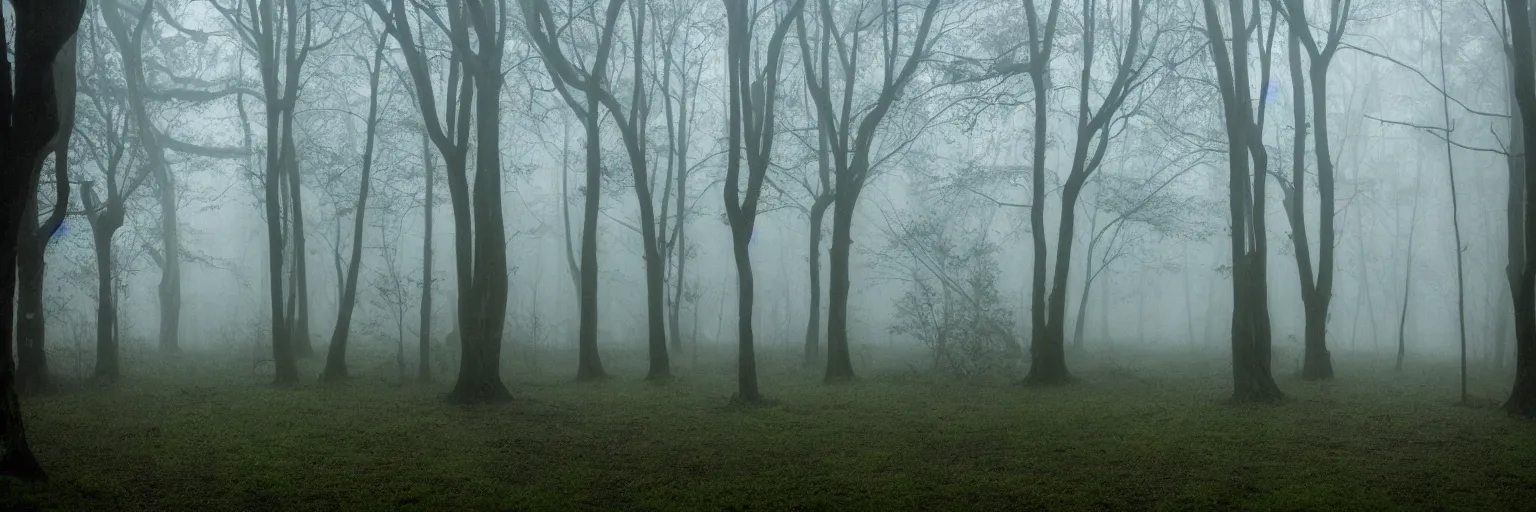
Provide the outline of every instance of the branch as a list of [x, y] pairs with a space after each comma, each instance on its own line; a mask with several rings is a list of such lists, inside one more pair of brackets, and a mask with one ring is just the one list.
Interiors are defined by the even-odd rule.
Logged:
[[1454, 146], [1471, 151], [1498, 154], [1506, 157], [1510, 156], [1508, 152], [1497, 149], [1469, 146], [1450, 139], [1449, 136], [1452, 130], [1442, 127], [1420, 125], [1408, 122], [1389, 120], [1367, 115], [1365, 117], [1385, 124], [1409, 127], [1418, 129], [1430, 134]]
[[1339, 48], [1350, 49], [1388, 61], [1411, 71], [1423, 80], [1427, 84], [1438, 92], [1443, 96], [1467, 111], [1471, 113], [1483, 116], [1499, 118], [1508, 118], [1508, 114], [1502, 114], [1478, 110], [1470, 107], [1444, 90], [1415, 68], [1392, 57], [1355, 46], [1347, 44], [1342, 44]]

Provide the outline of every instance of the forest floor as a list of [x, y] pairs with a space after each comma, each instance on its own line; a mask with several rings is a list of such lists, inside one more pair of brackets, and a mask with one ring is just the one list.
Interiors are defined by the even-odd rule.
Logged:
[[[1507, 388], [1505, 378], [1474, 378], [1475, 405], [1456, 405], [1455, 364], [1415, 362], [1396, 374], [1388, 357], [1336, 355], [1337, 381], [1303, 383], [1287, 366], [1276, 375], [1290, 400], [1279, 406], [1228, 406], [1229, 376], [1225, 355], [1114, 349], [1115, 357], [1075, 354], [1072, 362], [1081, 383], [1043, 390], [1012, 385], [942, 382], [913, 372], [905, 361], [863, 362], [860, 382], [824, 387], [817, 372], [799, 370], [788, 355], [767, 354], [761, 381], [772, 405], [749, 408], [729, 406], [735, 378], [725, 349], [703, 364], [677, 360], [678, 380], [662, 387], [642, 382], [643, 364], [613, 364], [625, 354], [606, 354], [614, 378], [588, 385], [569, 382], [574, 365], [566, 355], [551, 355], [509, 369], [513, 403], [489, 406], [452, 406], [441, 400], [448, 384], [398, 384], [391, 358], [379, 355], [354, 365], [355, 379], [343, 384], [272, 388], [266, 374], [232, 358], [206, 354], [128, 363], [125, 380], [109, 388], [79, 383], [55, 395], [23, 399], [29, 436], [52, 479], [49, 484], [0, 483], [0, 509], [7, 510], [777, 510], [1405, 510], [1515, 510], [1536, 504], [1536, 423], [1512, 419], [1495, 407]], [[309, 361], [305, 376], [318, 375], [318, 361]]]

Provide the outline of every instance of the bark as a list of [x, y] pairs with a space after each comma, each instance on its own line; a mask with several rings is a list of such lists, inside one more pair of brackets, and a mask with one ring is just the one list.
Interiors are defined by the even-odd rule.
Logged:
[[18, 393], [27, 394], [44, 393], [52, 390], [45, 348], [46, 334], [46, 313], [44, 309], [45, 252], [48, 243], [63, 224], [69, 201], [69, 145], [75, 122], [77, 42], [72, 36], [59, 52], [53, 72], [60, 124], [57, 134], [45, 150], [54, 154], [54, 206], [46, 219], [38, 223], [38, 207], [34, 198], [28, 212], [23, 215], [22, 233], [18, 242], [17, 271], [20, 279], [17, 305], [20, 316], [16, 322], [18, 364], [16, 370], [16, 385]]
[[[37, 165], [48, 143], [55, 138], [60, 127], [60, 113], [54, 74], [54, 66], [59, 52], [75, 32], [84, 9], [84, 1], [66, 0], [47, 2], [12, 0], [13, 25], [7, 23], [0, 11], [0, 54], [14, 54], [9, 65], [0, 66], [0, 84], [11, 84], [0, 88], [0, 145], [4, 145], [3, 160], [4, 172], [0, 174], [0, 210], [5, 216], [0, 222], [0, 325], [6, 326], [0, 332], [0, 475], [35, 481], [46, 479], [46, 475], [30, 449], [15, 384], [15, 369], [12, 349], [15, 332], [10, 328], [15, 320], [17, 279], [16, 268], [18, 243], [23, 215], [35, 198], [41, 169]], [[17, 29], [13, 41], [5, 32], [10, 26]]]
[[850, 182], [846, 188], [840, 180], [833, 207], [833, 227], [830, 248], [828, 327], [825, 382], [840, 382], [852, 380], [855, 376], [851, 363], [847, 327], [847, 307], [850, 289], [849, 260], [852, 242], [851, 237], [851, 225], [853, 213], [853, 205], [857, 197]]
[[[1049, 63], [1054, 44], [1054, 36], [1060, 1], [1052, 0], [1042, 31], [1033, 1], [1024, 3], [1029, 22], [1030, 68], [1029, 74], [1034, 93], [1035, 120], [1033, 132], [1030, 216], [1032, 255], [1030, 308], [1031, 320], [1031, 366], [1025, 381], [1046, 384], [1065, 383], [1071, 379], [1065, 364], [1065, 351], [1060, 345], [1058, 336], [1053, 336], [1047, 310], [1049, 305], [1047, 297], [1047, 235], [1045, 230], [1046, 156], [1047, 150], [1049, 89], [1046, 84], [1050, 72]], [[1063, 210], [1064, 215], [1071, 215], [1070, 211]], [[1063, 198], [1064, 208], [1069, 208]]]
[[606, 376], [597, 347], [599, 277], [597, 236], [602, 180], [601, 140], [596, 95], [589, 90], [584, 119], [586, 160], [583, 217], [579, 274], [579, 311], [578, 362], [577, 381], [601, 380]]
[[1086, 250], [1084, 263], [1087, 270], [1084, 274], [1083, 285], [1074, 325], [1072, 349], [1080, 352], [1084, 346], [1084, 331], [1092, 282], [1099, 271], [1093, 270], [1094, 254], [1097, 240], [1099, 209], [1095, 207], [1090, 218], [1090, 233], [1095, 234], [1095, 239], [1091, 241]]
[[684, 79], [679, 98], [676, 184], [675, 221], [674, 233], [675, 239], [672, 250], [677, 262], [673, 286], [672, 305], [669, 311], [670, 316], [668, 321], [671, 334], [672, 351], [681, 353], [682, 347], [682, 332], [680, 328], [680, 314], [684, 298], [686, 274], [686, 263], [688, 259], [686, 231], [686, 219], [687, 207], [686, 202], [687, 180], [689, 172], [688, 161], [689, 139], [691, 135], [688, 103], [689, 99], [688, 82]]
[[[114, 291], [115, 290], [113, 240], [116, 232], [123, 224], [123, 212], [121, 204], [109, 203], [101, 212], [89, 217], [96, 260], [98, 285], [97, 310], [97, 350], [96, 373], [99, 378], [105, 369], [115, 376], [117, 372], [117, 356], [119, 344], [115, 329], [117, 324], [117, 308]], [[96, 210], [93, 199], [86, 203], [88, 210]], [[89, 198], [94, 195], [88, 185], [85, 196]]]
[[[1518, 282], [1512, 286], [1516, 323], [1516, 336], [1515, 377], [1510, 396], [1503, 407], [1510, 413], [1529, 418], [1536, 417], [1536, 251], [1524, 250], [1524, 244], [1530, 240], [1536, 240], [1536, 208], [1531, 207], [1530, 198], [1536, 196], [1536, 160], [1526, 157], [1524, 161], [1524, 198], [1520, 209], [1523, 214], [1523, 235], [1518, 241], [1511, 237], [1510, 247], [1520, 244], [1525, 255]], [[1513, 46], [1514, 93], [1522, 123], [1528, 125], [1532, 119], [1536, 119], [1536, 64], [1529, 49], [1533, 47], [1531, 15], [1527, 0], [1505, 0]], [[1536, 130], [1525, 129], [1522, 134], [1523, 148], [1536, 147]]]
[[[823, 222], [826, 212], [832, 201], [833, 195], [828, 190], [812, 204], [809, 217], [809, 245], [807, 255], [809, 278], [809, 308], [805, 336], [803, 365], [808, 368], [816, 367], [821, 361], [820, 335], [822, 308], [822, 293], [820, 248], [823, 234]], [[825, 141], [821, 155], [823, 168], [825, 165]]]
[[[354, 210], [352, 249], [342, 292], [338, 306], [338, 317], [328, 349], [326, 364], [322, 377], [323, 382], [336, 382], [348, 377], [345, 357], [352, 316], [355, 306], [362, 253], [365, 215], [370, 187], [370, 182], [378, 120], [378, 94], [383, 55], [387, 41], [385, 33], [376, 44], [370, 75], [369, 105], [366, 120], [365, 144], [360, 179], [359, 194]], [[404, 339], [402, 325], [397, 348], [397, 362], [400, 366], [402, 381], [404, 377], [403, 347]], [[403, 322], [403, 313], [396, 323]]]
[[[474, 230], [462, 229], [456, 232], [461, 248], [472, 246], [472, 257], [467, 250], [461, 254], [461, 284], [459, 302], [462, 352], [458, 379], [448, 399], [460, 403], [500, 402], [512, 399], [500, 376], [500, 357], [509, 286], [504, 219], [502, 209], [499, 96], [503, 85], [502, 60], [504, 40], [496, 35], [506, 29], [507, 15], [505, 1], [462, 0], [462, 8], [450, 3], [450, 15], [459, 20], [455, 46], [468, 45], [466, 35], [472, 27], [478, 41], [478, 52], [471, 53], [467, 48], [457, 51], [465, 61], [466, 81], [473, 81], [475, 94], [476, 164], [472, 203], [465, 201], [455, 203], [455, 216], [462, 228], [468, 228], [468, 216], [472, 214]], [[457, 197], [467, 196], [468, 184], [461, 164], [458, 178], [450, 177], [450, 189], [458, 188]], [[466, 256], [472, 258], [472, 270], [463, 264]]]
[[[25, 394], [43, 393], [51, 390], [44, 342], [46, 338], [46, 312], [44, 308], [45, 254], [48, 243], [63, 221], [67, 207], [69, 190], [67, 173], [68, 163], [67, 150], [55, 150], [56, 203], [45, 222], [37, 223], [38, 205], [36, 199], [32, 201], [22, 219], [22, 233], [17, 243], [16, 271], [18, 276], [17, 311], [18, 317], [15, 323], [18, 361], [16, 387], [18, 392]], [[109, 381], [118, 378], [116, 349], [111, 352], [110, 374], [105, 376]], [[61, 129], [68, 129], [72, 123], [67, 119], [63, 119]], [[95, 373], [102, 378], [102, 367], [98, 366]]]
[[293, 257], [291, 302], [289, 306], [291, 311], [289, 339], [296, 358], [307, 358], [313, 356], [314, 352], [310, 337], [307, 251], [302, 199], [302, 181], [298, 166], [295, 143], [292, 135], [294, 114], [291, 108], [283, 115], [283, 152], [285, 161], [283, 166], [289, 191], [289, 221], [292, 225], [288, 231], [291, 253]]

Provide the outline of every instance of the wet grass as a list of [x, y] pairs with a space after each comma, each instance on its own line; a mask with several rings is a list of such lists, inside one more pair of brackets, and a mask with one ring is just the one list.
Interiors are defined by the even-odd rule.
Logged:
[[1227, 368], [1220, 354], [1175, 357], [1119, 354], [1117, 358], [1076, 356], [1074, 370], [1082, 382], [1062, 388], [1036, 389], [1009, 385], [939, 382], [911, 372], [905, 362], [865, 366], [859, 383], [823, 387], [817, 375], [768, 358], [762, 381], [768, 407], [731, 406], [734, 377], [724, 356], [696, 366], [679, 361], [678, 379], [665, 387], [639, 382], [643, 368], [609, 364], [616, 377], [593, 384], [570, 383], [575, 364], [559, 355], [511, 371], [515, 403], [495, 406], [449, 406], [441, 398], [448, 385], [399, 385], [383, 362], [343, 385], [271, 389], [262, 373], [206, 355], [144, 364], [110, 389], [87, 385], [24, 401], [32, 442], [53, 478], [47, 485], [2, 483], [0, 509], [13, 510], [1033, 510], [1119, 509], [1124, 510], [1528, 510], [1536, 500], [1536, 423], [1512, 419], [1493, 408], [1504, 389], [1504, 379], [1475, 379], [1478, 405], [1455, 405], [1454, 366], [1422, 364], [1396, 375], [1388, 359], [1340, 356], [1337, 381], [1316, 383], [1280, 376], [1291, 400], [1279, 406], [1227, 406]]

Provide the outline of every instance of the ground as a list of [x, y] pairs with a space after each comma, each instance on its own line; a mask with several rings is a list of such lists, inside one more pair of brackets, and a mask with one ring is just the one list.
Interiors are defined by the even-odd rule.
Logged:
[[[1044, 389], [1012, 385], [941, 382], [901, 364], [864, 363], [860, 382], [822, 386], [818, 373], [799, 370], [791, 347], [764, 354], [763, 391], [774, 403], [753, 409], [728, 405], [734, 379], [724, 350], [702, 363], [677, 357], [679, 379], [663, 387], [642, 382], [643, 364], [616, 361], [627, 354], [605, 354], [615, 378], [592, 384], [573, 383], [575, 359], [549, 355], [509, 370], [515, 403], [489, 406], [452, 406], [441, 399], [449, 384], [398, 384], [392, 363], [354, 364], [354, 379], [336, 387], [309, 382], [295, 389], [271, 388], [262, 369], [206, 354], [126, 364], [124, 381], [107, 388], [85, 384], [24, 402], [31, 440], [53, 480], [46, 484], [0, 483], [2, 510], [838, 510], [1385, 510], [1514, 510], [1536, 506], [1536, 423], [1509, 418], [1494, 407], [1507, 381], [1474, 364], [1476, 405], [1456, 405], [1454, 363], [1420, 363], [1397, 375], [1388, 357], [1338, 355], [1336, 382], [1304, 382], [1284, 369], [1278, 378], [1291, 399], [1278, 407], [1225, 405], [1230, 377], [1221, 353], [1148, 355], [1129, 349], [1069, 355], [1078, 384]], [[320, 365], [311, 362], [305, 377], [317, 377]]]

